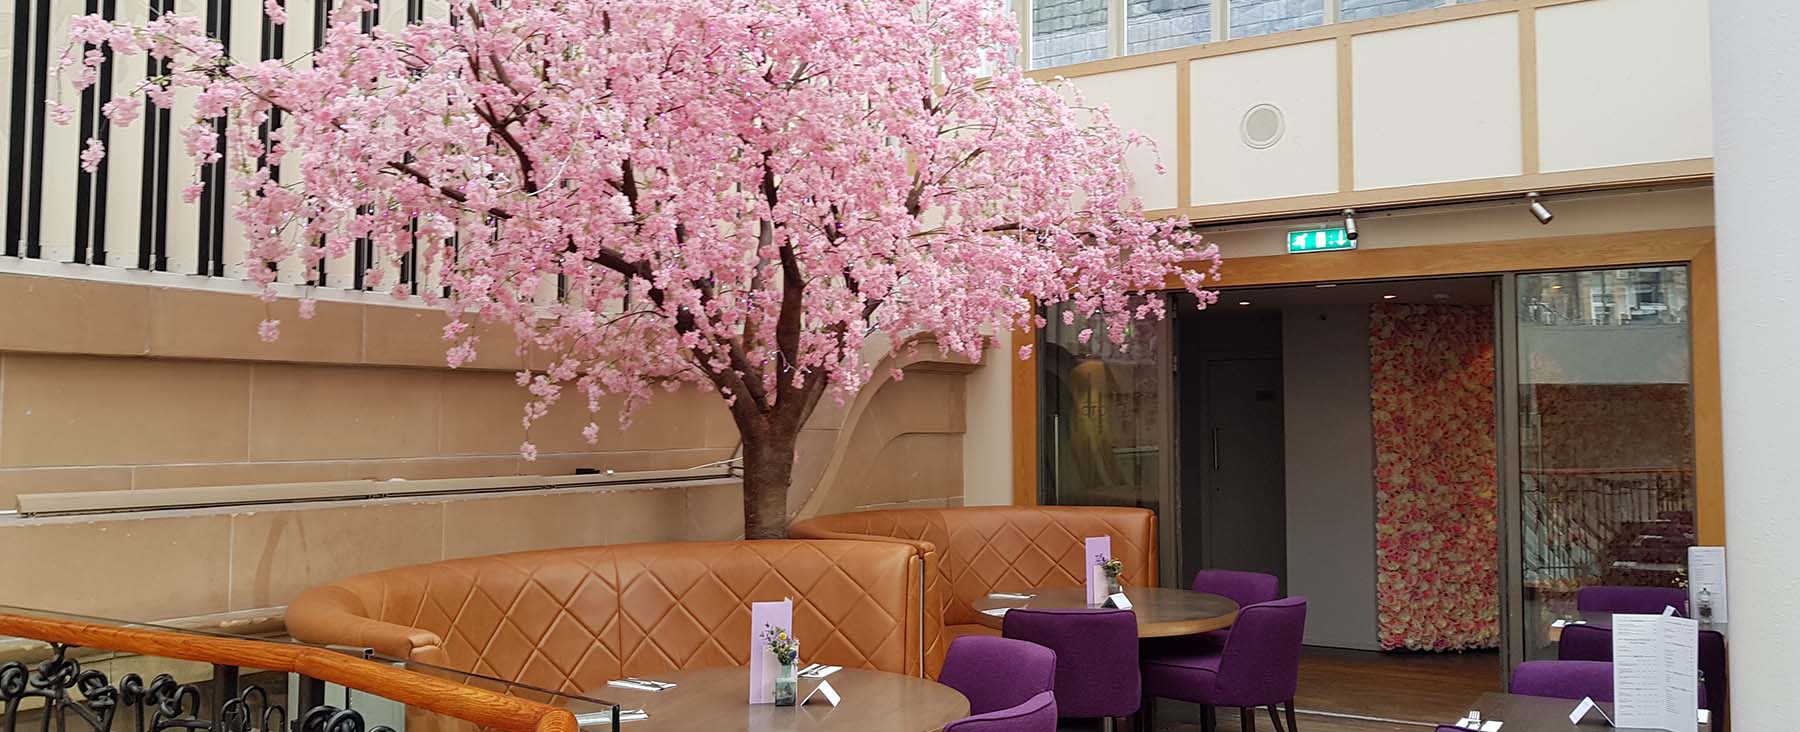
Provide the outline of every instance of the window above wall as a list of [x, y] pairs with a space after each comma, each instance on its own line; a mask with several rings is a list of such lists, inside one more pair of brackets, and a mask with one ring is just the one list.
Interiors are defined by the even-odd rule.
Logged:
[[1015, 0], [1029, 3], [1019, 15], [1025, 36], [1029, 37], [1027, 66], [1036, 70], [1126, 55], [1139, 54], [1201, 44], [1216, 40], [1244, 38], [1415, 11], [1480, 0]]

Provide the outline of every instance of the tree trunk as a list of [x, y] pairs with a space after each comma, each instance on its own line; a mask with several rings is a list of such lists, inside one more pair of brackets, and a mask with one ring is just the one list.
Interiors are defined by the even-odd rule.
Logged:
[[746, 434], [743, 439], [743, 458], [744, 462], [743, 495], [746, 539], [782, 539], [787, 537], [787, 498], [792, 477], [797, 435], [793, 431], [774, 429], [760, 438]]

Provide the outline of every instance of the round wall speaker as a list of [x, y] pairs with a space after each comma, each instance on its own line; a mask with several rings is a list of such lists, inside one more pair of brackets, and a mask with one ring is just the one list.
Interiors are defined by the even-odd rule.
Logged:
[[1243, 143], [1254, 149], [1265, 149], [1271, 147], [1281, 140], [1285, 131], [1285, 120], [1282, 111], [1272, 104], [1262, 103], [1252, 106], [1244, 115], [1240, 124], [1240, 132]]

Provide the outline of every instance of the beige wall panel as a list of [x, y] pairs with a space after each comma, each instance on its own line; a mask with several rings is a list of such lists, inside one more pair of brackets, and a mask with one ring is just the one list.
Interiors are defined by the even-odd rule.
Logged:
[[[1127, 153], [1127, 166], [1135, 180], [1135, 189], [1147, 210], [1177, 207], [1176, 69], [1173, 63], [1137, 69], [1082, 77], [1073, 81], [1089, 105], [1109, 107], [1113, 119], [1120, 128], [1137, 131], [1155, 142], [1157, 148], [1141, 147]], [[1159, 158], [1166, 171], [1158, 175], [1156, 168]]]
[[340, 481], [348, 478], [348, 464], [341, 462], [264, 462], [199, 465], [169, 465], [139, 466], [131, 469], [131, 488], [140, 489], [271, 484]]
[[243, 460], [247, 457], [250, 368], [242, 365], [189, 361], [167, 361], [8, 354], [0, 390], [0, 424], [5, 426], [0, 446], [0, 466], [92, 465]]
[[1517, 13], [1510, 13], [1356, 36], [1352, 48], [1355, 181], [1358, 190], [1521, 174], [1521, 127]]
[[[1192, 150], [1192, 205], [1196, 205], [1337, 192], [1338, 188], [1338, 121], [1335, 41], [1325, 41], [1194, 60], [1190, 65]], [[1248, 110], [1259, 104], [1271, 104], [1281, 110], [1286, 130], [1275, 144], [1260, 150], [1245, 143], [1240, 127]]]
[[385, 480], [393, 479], [420, 480], [451, 478], [504, 476], [518, 474], [518, 460], [515, 454], [485, 457], [421, 458], [398, 460], [355, 462], [347, 466], [347, 479], [356, 480], [362, 479]]
[[599, 506], [591, 518], [604, 526], [606, 544], [675, 541], [684, 540], [688, 530], [682, 517], [686, 507], [685, 492], [664, 489], [640, 488], [601, 493]]
[[1545, 8], [1536, 11], [1541, 165], [1546, 172], [1705, 157], [1712, 155], [1711, 97], [1707, 6], [1705, 0], [1595, 0]]
[[252, 458], [266, 460], [415, 457], [438, 454], [441, 371], [421, 369], [321, 367], [268, 364], [256, 366], [252, 397], [252, 421], [249, 433]]
[[[491, 454], [516, 453], [527, 438], [543, 453], [679, 449], [734, 446], [736, 437], [722, 400], [711, 392], [688, 386], [669, 393], [658, 388], [650, 400], [636, 412], [629, 428], [621, 428], [617, 417], [621, 399], [609, 396], [601, 400], [599, 413], [588, 412], [586, 396], [570, 388], [546, 416], [533, 423], [528, 435], [522, 424], [523, 408], [531, 396], [505, 372], [446, 372], [443, 383], [444, 425], [443, 454]], [[590, 421], [599, 427], [597, 443], [589, 445], [582, 433]]]
[[[313, 319], [300, 318], [297, 300], [283, 298], [269, 303], [241, 294], [167, 288], [157, 290], [149, 350], [155, 356], [225, 358], [229, 359], [352, 362], [360, 361], [363, 339], [361, 306], [349, 303], [326, 301], [317, 302]], [[263, 342], [258, 335], [258, 326], [266, 318], [280, 321], [280, 337], [272, 342]]]
[[686, 539], [690, 541], [716, 541], [740, 539], [744, 534], [742, 485], [737, 484], [711, 486], [691, 486], [686, 489], [686, 507], [684, 511], [687, 531]]
[[734, 451], [729, 448], [697, 448], [685, 449], [597, 452], [540, 453], [535, 461], [528, 461], [518, 458], [515, 469], [520, 474], [549, 476], [572, 475], [578, 468], [591, 468], [603, 472], [609, 470], [619, 472], [685, 469], [729, 459]]
[[120, 355], [138, 355], [146, 353], [152, 308], [158, 290], [142, 286], [0, 273], [0, 350], [18, 350]]
[[93, 491], [126, 490], [132, 488], [132, 469], [125, 467], [54, 467], [44, 468], [0, 469], [0, 509], [16, 508], [15, 497], [20, 494], [43, 493], [71, 491]]
[[230, 516], [231, 610], [286, 604], [307, 588], [360, 573], [432, 561], [442, 558], [443, 526], [443, 504], [391, 504], [322, 509], [264, 511]]
[[[607, 520], [618, 520], [618, 516], [604, 516], [606, 494], [596, 490], [447, 502], [444, 507], [444, 558], [456, 558], [561, 547], [606, 544]], [[683, 489], [677, 488], [663, 492], [680, 493]], [[669, 516], [665, 520], [675, 522], [679, 517]]]
[[[1011, 359], [1017, 359], [1017, 350], [1012, 345], [1013, 332], [1003, 329], [996, 337], [995, 343], [983, 356], [984, 367], [971, 371], [965, 384], [965, 433], [962, 440], [964, 497], [970, 505], [1003, 505], [1011, 503], [1012, 465], [1012, 410]], [[1022, 448], [1035, 450], [1035, 446], [1026, 445]]]
[[[453, 344], [442, 339], [443, 327], [449, 322], [448, 315], [436, 308], [406, 307], [383, 303], [362, 307], [364, 359], [367, 363], [404, 365], [447, 366], [446, 352]], [[516, 353], [516, 338], [510, 326], [476, 321], [470, 329], [479, 336], [476, 359], [461, 368], [467, 369], [494, 369], [517, 370], [523, 362]]]
[[230, 517], [212, 516], [69, 523], [31, 523], [0, 528], [0, 553], [9, 558], [0, 568], [0, 603], [69, 611], [131, 619], [162, 619], [226, 611], [230, 560]]

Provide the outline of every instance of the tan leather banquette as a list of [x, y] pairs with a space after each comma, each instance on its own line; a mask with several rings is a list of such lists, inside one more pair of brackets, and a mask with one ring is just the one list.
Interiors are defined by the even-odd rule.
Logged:
[[387, 655], [569, 693], [602, 690], [608, 680], [694, 668], [747, 664], [750, 657], [750, 602], [794, 599], [795, 629], [804, 660], [917, 675], [920, 671], [922, 557], [916, 547], [863, 541], [760, 541], [650, 544], [580, 547], [452, 560], [361, 575], [308, 590], [288, 606], [288, 631], [300, 641], [372, 648]]
[[[1082, 585], [1091, 559], [1084, 556], [1086, 537], [1111, 536], [1114, 556], [1124, 561], [1124, 585], [1154, 585], [1157, 581], [1157, 524], [1154, 512], [1136, 508], [1058, 506], [1001, 506], [961, 508], [877, 510], [822, 516], [795, 523], [790, 529], [790, 537], [808, 539], [872, 539], [909, 544], [924, 552], [928, 579], [925, 627], [927, 673], [937, 675], [950, 639], [962, 634], [995, 634], [979, 623], [972, 602], [994, 591]], [[941, 623], [943, 634], [932, 634]]]

